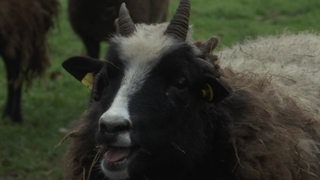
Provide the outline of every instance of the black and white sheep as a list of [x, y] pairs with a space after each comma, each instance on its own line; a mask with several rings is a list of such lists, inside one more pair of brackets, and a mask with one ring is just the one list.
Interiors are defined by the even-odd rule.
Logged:
[[33, 78], [42, 75], [45, 71], [49, 64], [47, 49], [46, 37], [47, 33], [54, 23], [54, 17], [58, 12], [58, 7], [59, 5], [57, 0], [0, 0], [0, 54], [4, 61], [5, 67], [7, 71], [7, 98], [4, 110], [4, 116], [7, 116], [15, 122], [22, 122], [23, 118], [21, 114], [21, 92], [24, 80], [29, 84], [30, 84]]
[[69, 18], [71, 26], [76, 33], [81, 39], [86, 49], [87, 55], [95, 58], [99, 58], [100, 46], [101, 41], [107, 41], [111, 34], [115, 32], [114, 22], [118, 15], [119, 8], [121, 3], [124, 2], [128, 5], [127, 6], [131, 13], [132, 18], [135, 23], [157, 23], [166, 21], [168, 8], [169, 0], [94, 0], [96, 1], [88, 0], [68, 0], [68, 10]]
[[[106, 62], [83, 57], [73, 57], [64, 62], [63, 67], [79, 80], [88, 85], [93, 84], [89, 107], [70, 134], [71, 144], [66, 155], [66, 167], [65, 180], [90, 179], [95, 180], [102, 179], [159, 180], [230, 179], [303, 180], [320, 179], [320, 135], [319, 102], [319, 77], [308, 77], [319, 74], [319, 57], [320, 41], [303, 41], [304, 36], [297, 36], [297, 42], [301, 42], [311, 48], [310, 52], [297, 50], [292, 43], [280, 43], [285, 40], [291, 40], [291, 36], [280, 38], [270, 38], [266, 47], [263, 40], [258, 40], [250, 52], [237, 47], [219, 52], [222, 69], [219, 65], [219, 61], [210, 53], [217, 43], [215, 37], [206, 42], [198, 42], [194, 44], [188, 34], [189, 0], [181, 0], [178, 10], [169, 24], [146, 25], [133, 23], [124, 5], [121, 6], [119, 18], [119, 33], [112, 38]], [[306, 83], [312, 90], [296, 90]], [[298, 59], [290, 59], [289, 54], [299, 54]], [[251, 47], [255, 43], [249, 42], [245, 47]], [[256, 52], [257, 56], [251, 56], [251, 52]], [[258, 67], [252, 66], [257, 63], [261, 63]], [[320, 36], [313, 35], [318, 40]], [[242, 59], [243, 64], [237, 63]]]

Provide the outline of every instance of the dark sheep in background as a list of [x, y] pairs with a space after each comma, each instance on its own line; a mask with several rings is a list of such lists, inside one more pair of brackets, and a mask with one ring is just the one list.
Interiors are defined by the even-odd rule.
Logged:
[[47, 44], [46, 36], [49, 30], [54, 25], [54, 18], [58, 12], [59, 5], [58, 0], [0, 0], [0, 54], [3, 58], [7, 74], [7, 98], [4, 110], [4, 116], [8, 117], [15, 122], [22, 122], [23, 120], [21, 109], [21, 92], [24, 80], [30, 85], [33, 78], [41, 76], [45, 71], [49, 64], [47, 52]]
[[168, 8], [169, 0], [100, 0], [69, 0], [68, 5], [68, 10], [70, 23], [73, 29], [76, 33], [81, 39], [86, 49], [86, 53], [90, 56], [95, 58], [99, 58], [100, 46], [101, 41], [107, 41], [110, 36], [115, 30], [114, 26], [114, 22], [118, 15], [118, 11], [121, 3], [126, 2], [127, 6], [130, 11], [133, 21], [137, 23], [157, 23], [166, 21]]
[[319, 102], [320, 36], [310, 34], [289, 35], [262, 38], [221, 51], [218, 59], [211, 53], [217, 44], [217, 39], [213, 38], [206, 42], [194, 43], [188, 35], [190, 33], [188, 22], [190, 7], [188, 0], [181, 0], [176, 14], [169, 24], [146, 25], [133, 23], [130, 19], [125, 6], [121, 6], [119, 18], [119, 34], [112, 37], [106, 62], [86, 57], [73, 57], [62, 63], [66, 70], [79, 80], [88, 84], [93, 76], [92, 91], [88, 108], [69, 136], [71, 141], [66, 158], [65, 180], [91, 179], [126, 180], [193, 180], [197, 179], [240, 180], [256, 179], [273, 180], [320, 180], [320, 135]]

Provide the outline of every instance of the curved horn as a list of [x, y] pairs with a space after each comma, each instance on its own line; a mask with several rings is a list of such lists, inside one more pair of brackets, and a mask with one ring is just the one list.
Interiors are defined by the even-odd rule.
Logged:
[[128, 9], [126, 8], [126, 4], [124, 3], [122, 3], [119, 12], [119, 16], [117, 20], [115, 21], [116, 27], [117, 32], [124, 36], [129, 36], [136, 30], [135, 25], [132, 20], [129, 13]]
[[173, 18], [167, 28], [165, 32], [165, 34], [167, 34], [179, 40], [185, 41], [188, 32], [189, 26], [190, 7], [190, 1], [188, 0], [180, 0], [180, 3], [178, 8]]

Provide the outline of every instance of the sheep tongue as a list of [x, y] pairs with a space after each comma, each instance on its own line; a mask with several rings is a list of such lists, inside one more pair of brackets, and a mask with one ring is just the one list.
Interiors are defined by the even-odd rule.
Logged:
[[119, 161], [125, 158], [129, 155], [130, 151], [130, 149], [128, 148], [111, 148], [113, 149], [109, 149], [104, 155], [104, 158], [106, 162], [110, 162], [111, 163]]

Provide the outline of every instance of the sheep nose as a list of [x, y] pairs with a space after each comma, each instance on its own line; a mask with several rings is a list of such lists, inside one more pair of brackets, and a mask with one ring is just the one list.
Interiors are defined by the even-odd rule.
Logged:
[[130, 123], [129, 120], [121, 116], [112, 115], [108, 115], [106, 116], [102, 116], [99, 121], [99, 130], [97, 134], [97, 140], [101, 142], [107, 143], [111, 143], [115, 141], [119, 138], [116, 136], [118, 136], [129, 131], [130, 127]]
[[104, 134], [116, 134], [123, 131], [129, 130], [130, 126], [129, 120], [119, 117], [113, 117], [112, 120], [106, 121], [103, 119], [100, 120], [99, 125], [99, 131]]
[[126, 147], [131, 145], [130, 134], [129, 136], [129, 131], [131, 127], [131, 122], [126, 118], [122, 116], [110, 116], [110, 114], [107, 115], [103, 116], [102, 116], [99, 121], [99, 129], [97, 133], [96, 134], [96, 139], [97, 143], [102, 144], [121, 147]]

